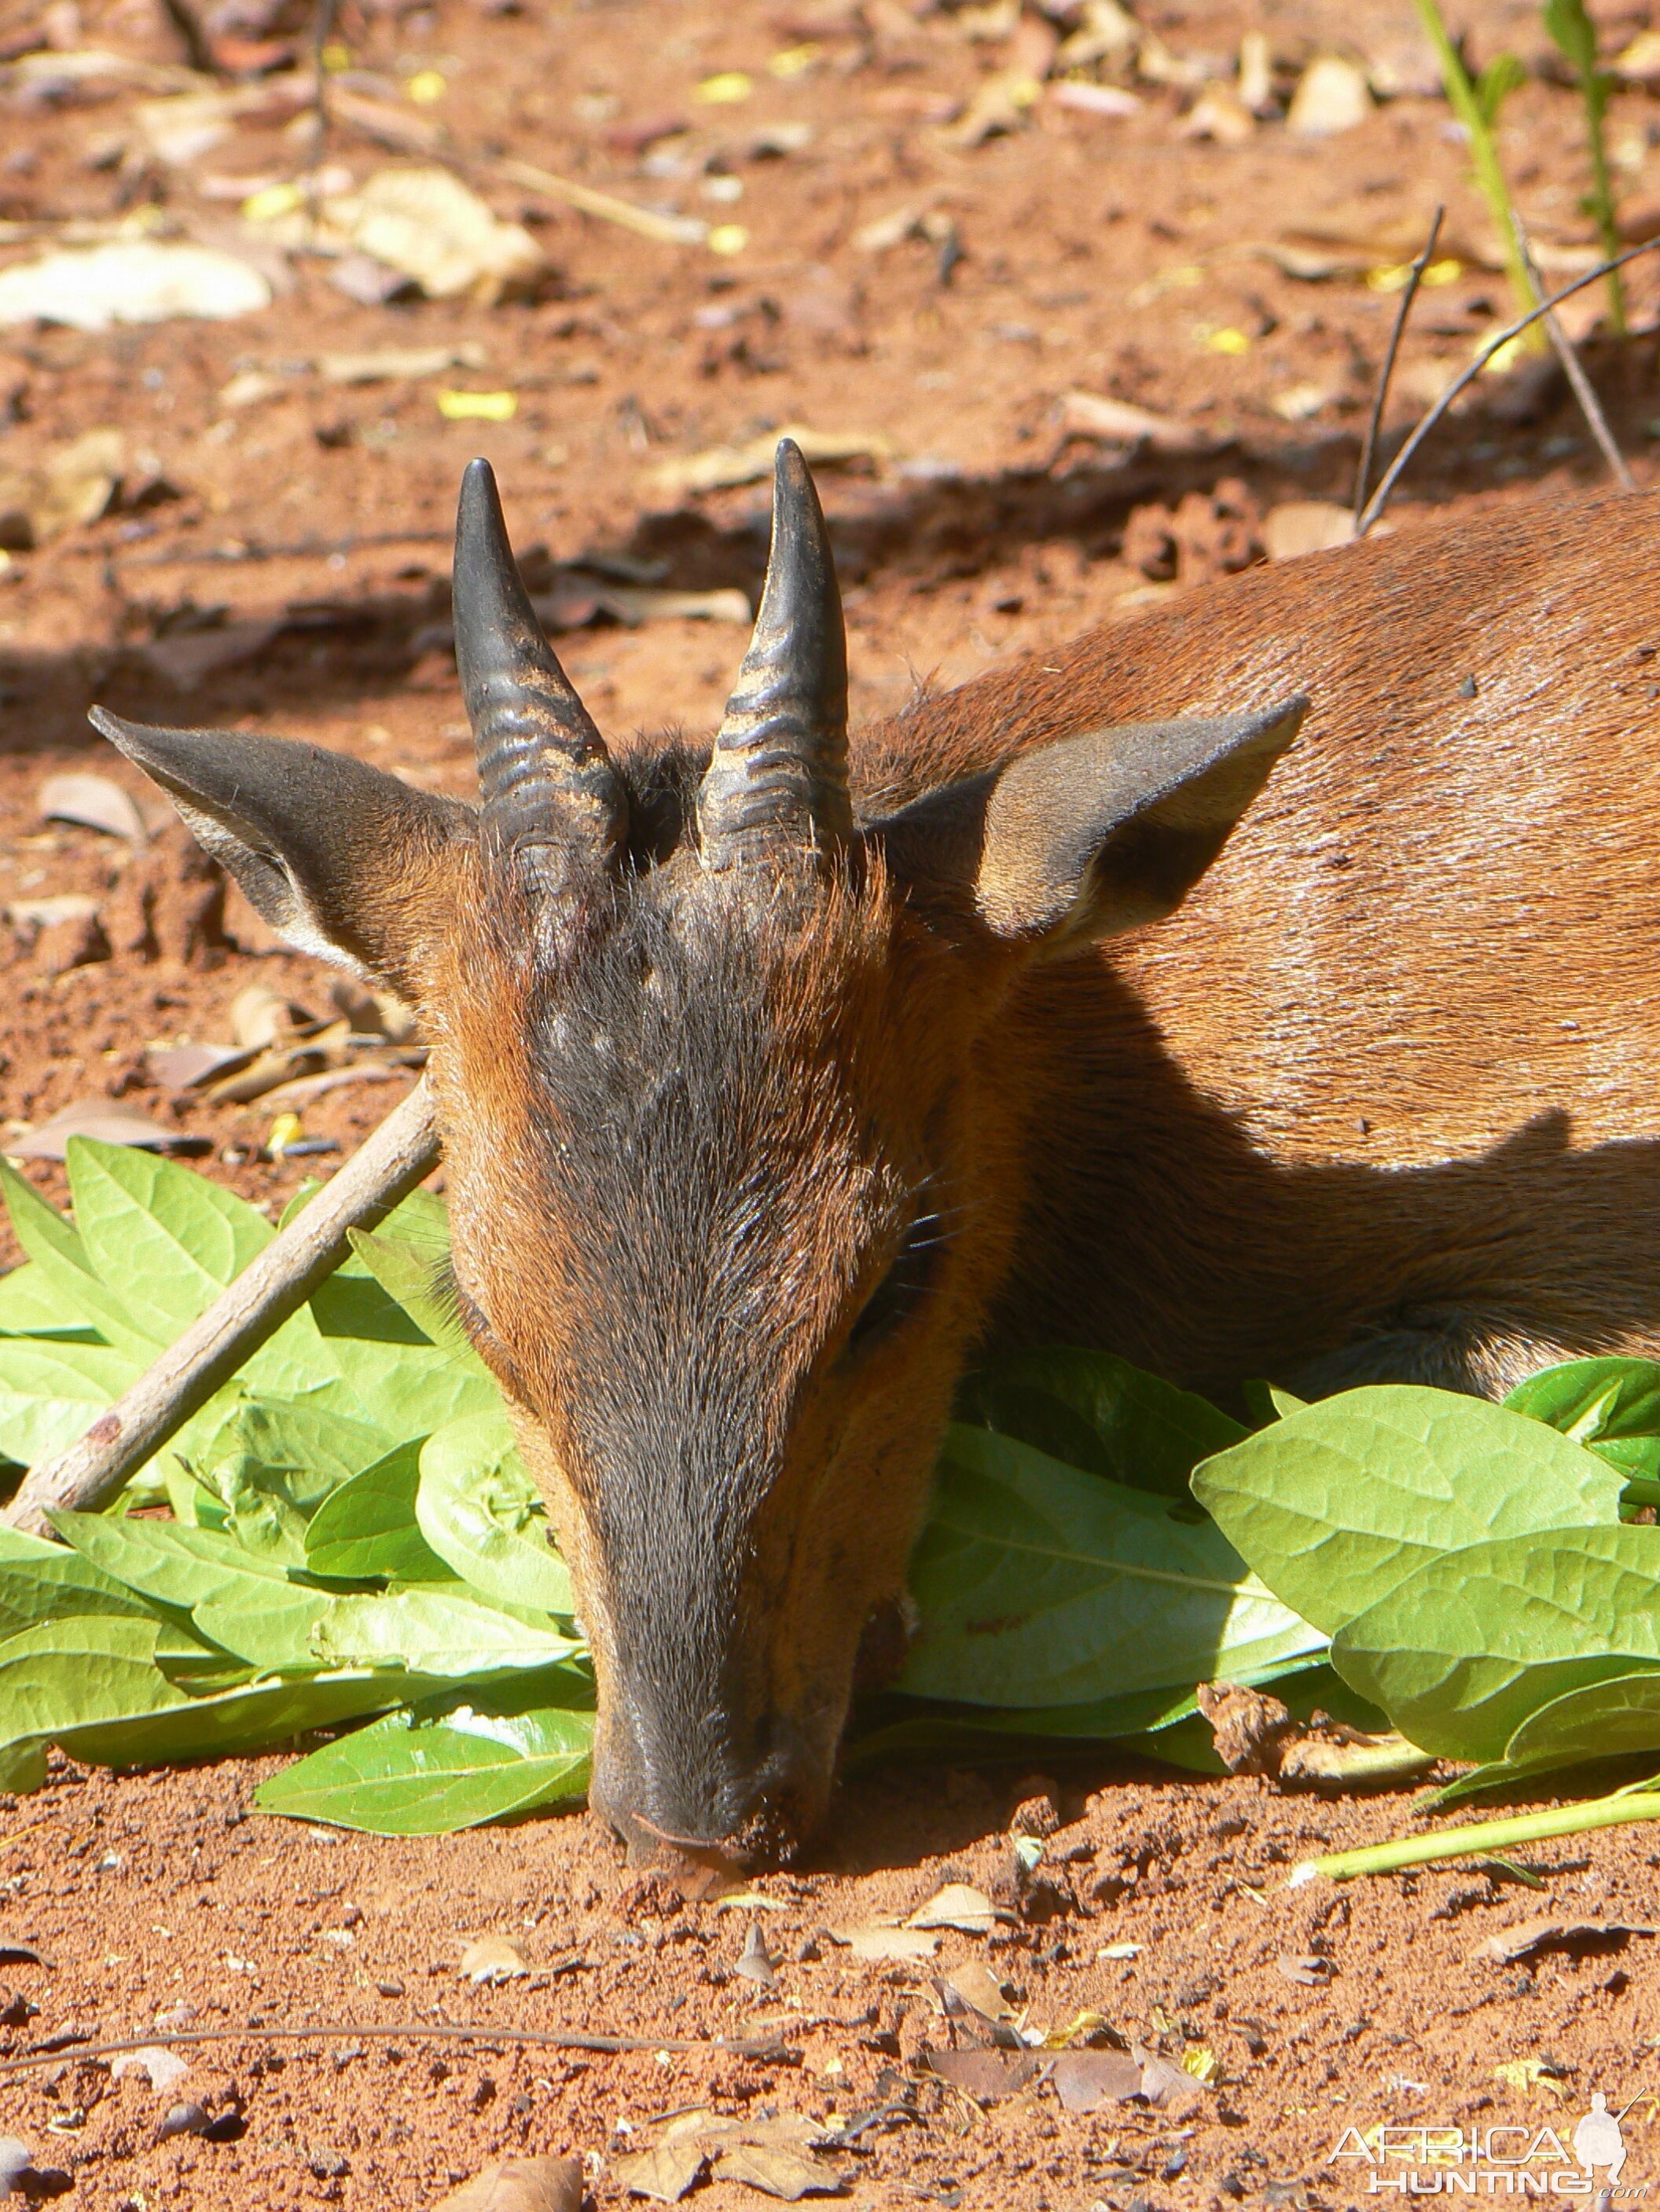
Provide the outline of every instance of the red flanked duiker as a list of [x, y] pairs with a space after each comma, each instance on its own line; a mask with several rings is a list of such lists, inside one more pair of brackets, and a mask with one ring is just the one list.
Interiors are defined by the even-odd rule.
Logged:
[[477, 810], [303, 744], [99, 721], [291, 942], [392, 988], [421, 1011], [445, 1139], [459, 1313], [502, 1386], [575, 1576], [600, 1687], [593, 1798], [633, 1844], [786, 1852], [823, 1814], [861, 1638], [899, 1604], [940, 1435], [965, 1364], [1034, 1340], [1099, 1345], [1215, 1394], [1263, 1374], [1311, 1390], [1393, 1376], [1490, 1392], [1565, 1354], [1660, 1345], [1656, 840], [1660, 792], [1649, 655], [1660, 641], [1651, 501], [1530, 507], [1254, 572], [910, 708], [848, 744], [843, 623], [823, 514], [799, 451], [778, 456], [771, 561], [752, 639], [714, 744], [670, 736], [610, 750], [543, 635], [514, 562], [489, 469], [466, 471], [454, 567], [456, 651], [479, 765]]

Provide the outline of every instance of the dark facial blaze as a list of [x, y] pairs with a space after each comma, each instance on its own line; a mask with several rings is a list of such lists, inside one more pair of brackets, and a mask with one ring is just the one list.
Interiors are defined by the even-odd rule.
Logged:
[[932, 1452], [976, 1295], [952, 1232], [952, 1196], [963, 1170], [962, 1065], [943, 1042], [961, 1028], [960, 981], [948, 952], [902, 913], [874, 866], [860, 887], [816, 878], [761, 889], [672, 865], [632, 879], [573, 949], [518, 969], [516, 1008], [470, 1006], [441, 1056], [459, 1130], [482, 1095], [489, 1135], [450, 1144], [457, 1273], [481, 1345], [516, 1403], [525, 1449], [548, 1490], [578, 1577], [603, 1692], [594, 1797], [634, 1840], [785, 1848], [823, 1812], [860, 1635], [875, 1608], [897, 1598], [926, 1495]]

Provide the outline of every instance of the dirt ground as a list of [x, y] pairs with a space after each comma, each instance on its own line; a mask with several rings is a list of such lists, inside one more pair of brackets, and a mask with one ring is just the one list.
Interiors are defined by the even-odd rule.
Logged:
[[[1140, 62], [1055, 50], [1098, 17], [906, 0], [343, 2], [330, 33], [333, 122], [319, 150], [290, 80], [311, 64], [313, 20], [297, 0], [232, 0], [201, 19], [219, 87], [251, 94], [211, 143], [159, 152], [146, 103], [216, 82], [184, 76], [179, 15], [153, 0], [0, 7], [0, 270], [137, 225], [251, 256], [273, 302], [231, 321], [0, 331], [0, 1133], [9, 1144], [81, 1101], [140, 1109], [268, 1208], [339, 1152], [265, 1158], [277, 1101], [212, 1103], [157, 1070], [153, 1048], [230, 1042], [232, 1001], [259, 982], [321, 1022], [336, 1015], [325, 970], [283, 950], [161, 830], [147, 844], [41, 817], [48, 775], [92, 770], [138, 796], [139, 781], [86, 730], [84, 711], [304, 733], [434, 787], [465, 792], [471, 769], [448, 639], [447, 538], [461, 463], [488, 453], [568, 665], [604, 728], [713, 722], [743, 645], [728, 596], [693, 620], [629, 593], [755, 592], [766, 550], [766, 486], [679, 489], [664, 470], [796, 424], [860, 449], [820, 475], [846, 586], [855, 714], [868, 715], [1262, 555], [1292, 502], [1346, 501], [1402, 263], [1444, 199], [1441, 267], [1403, 345], [1389, 419], [1397, 433], [1509, 314], [1491, 234], [1407, 0], [1141, 5]], [[251, 1815], [259, 1761], [123, 1780], [59, 1767], [43, 1795], [0, 1807], [0, 2122], [79, 2203], [109, 2209], [427, 2205], [493, 2158], [575, 2150], [601, 2207], [624, 2203], [616, 2166], [686, 2107], [809, 2114], [834, 2137], [822, 2178], [872, 2207], [926, 2202], [1011, 2212], [1355, 2203], [1415, 2166], [1426, 2189], [1447, 2174], [1422, 2156], [1330, 2158], [1348, 2126], [1524, 2127], [1536, 2176], [1600, 2088], [1614, 2111], [1658, 2082], [1653, 1856], [1641, 1826], [1528, 1853], [1543, 1895], [1499, 1868], [1286, 1888], [1296, 1860], [1409, 1826], [1409, 1798], [1316, 1803], [1256, 1781], [1201, 1782], [1108, 1754], [1049, 1778], [950, 1771], [855, 1777], [816, 1859], [734, 1906], [629, 1874], [594, 1820], [554, 1818], [441, 1842], [380, 1842]], [[237, 211], [309, 172], [341, 191], [394, 167], [445, 163], [539, 246], [544, 266], [498, 299], [348, 296], [349, 270]], [[976, 1960], [1006, 1984], [1018, 2022], [1182, 2058], [1202, 2077], [1171, 2105], [1067, 2112], [1049, 2073], [993, 2100], [946, 2085], [920, 2058], [975, 2035], [945, 2018], [933, 1978]], [[1415, 465], [1389, 515], [1402, 533], [1429, 505], [1565, 495], [1602, 469], [1560, 376], [1530, 364], [1482, 384]], [[1455, 12], [1476, 62], [1508, 46], [1536, 68], [1505, 110], [1501, 143], [1541, 266], [1561, 280], [1590, 259], [1576, 102], [1549, 75], [1536, 9], [1482, 0]], [[1590, 295], [1569, 319], [1639, 482], [1660, 428], [1654, 336], [1601, 337]], [[1007, 1911], [988, 1936], [946, 1931], [934, 1959], [864, 1960], [833, 1936], [897, 1917], [960, 1878]], [[1630, 236], [1660, 231], [1660, 105], [1632, 85], [1614, 94], [1609, 137]], [[63, 448], [97, 429], [119, 434], [88, 520], [7, 521]], [[1340, 132], [1305, 136], [1283, 118], [1309, 63], [1334, 53], [1371, 79], [1368, 112]], [[368, 1049], [385, 1073], [303, 1103], [303, 1137], [348, 1150], [401, 1093], [396, 1053]], [[241, 2032], [183, 2050], [189, 2074], [165, 2087], [75, 2051], [161, 2028]], [[1493, 1930], [1541, 1916], [1639, 1925], [1505, 1964], [1471, 1956]], [[581, 212], [516, 162], [708, 229], [669, 243]], [[1010, 1819], [1047, 1795], [1058, 1823], [1033, 1881], [1018, 1880]], [[530, 1972], [494, 1989], [459, 1976], [465, 1944], [510, 1936]], [[1105, 436], [1077, 392], [1152, 410], [1164, 427], [1139, 444]], [[642, 2038], [622, 2055], [490, 2041], [506, 2028]], [[1654, 2186], [1660, 2134], [1639, 2103], [1623, 2191]], [[1254, 115], [1232, 88], [1244, 35], [1267, 36]], [[1609, 53], [1650, 28], [1646, 9], [1596, 9]], [[1067, 104], [1067, 77], [1134, 94], [1124, 114]], [[770, 1989], [736, 1972], [752, 1922], [777, 1964]], [[765, 2201], [739, 2180], [704, 2180], [689, 2202], [714, 2209]], [[372, 381], [340, 381], [337, 356], [397, 350]], [[507, 420], [448, 419], [440, 393], [480, 397]], [[200, 2103], [210, 2133], [160, 2135], [179, 2101]], [[1660, 283], [1637, 276], [1633, 321], [1651, 329]], [[717, 2038], [758, 2044], [762, 2057], [668, 2047]]]

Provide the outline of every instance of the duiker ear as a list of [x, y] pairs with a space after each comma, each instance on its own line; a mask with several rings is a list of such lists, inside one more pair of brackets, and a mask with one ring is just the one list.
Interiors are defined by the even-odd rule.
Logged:
[[1000, 769], [925, 797], [866, 832], [882, 844], [891, 870], [920, 907], [947, 927], [977, 927], [999, 939], [1055, 951], [1162, 918], [1172, 912], [1212, 862], [1297, 732], [1309, 702], [1298, 696], [1269, 708], [1225, 716], [1114, 726], [1067, 738], [1014, 758]]
[[422, 952], [452, 901], [456, 860], [476, 839], [476, 817], [455, 801], [419, 792], [361, 762], [310, 744], [220, 731], [167, 729], [132, 725], [96, 707], [88, 717], [96, 728], [166, 791], [202, 846], [234, 877], [260, 915], [291, 945], [416, 996]]

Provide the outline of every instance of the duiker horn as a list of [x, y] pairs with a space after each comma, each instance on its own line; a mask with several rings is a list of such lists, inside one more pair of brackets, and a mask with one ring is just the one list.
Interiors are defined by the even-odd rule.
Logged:
[[628, 797], [601, 736], [551, 649], [530, 601], [513, 554], [492, 471], [486, 460], [474, 459], [465, 471], [459, 501], [453, 583], [456, 655], [465, 707], [474, 733], [484, 826], [500, 849], [526, 857], [550, 890], [559, 889], [575, 869], [611, 863], [628, 836]]
[[697, 811], [702, 865], [714, 872], [789, 848], [833, 852], [850, 842], [853, 828], [847, 761], [847, 660], [840, 597], [824, 518], [805, 459], [797, 445], [786, 438], [776, 452], [771, 547], [763, 596], [754, 630], [701, 786]]

